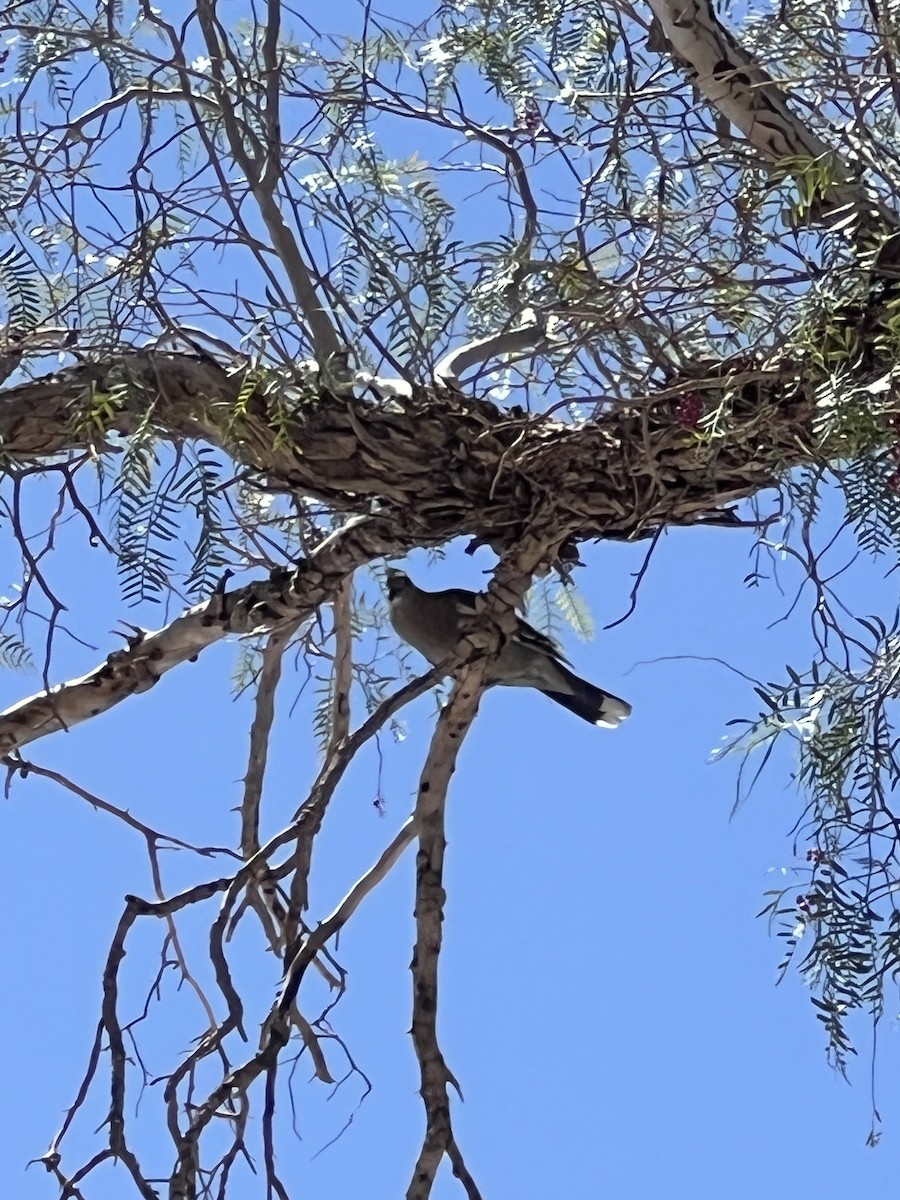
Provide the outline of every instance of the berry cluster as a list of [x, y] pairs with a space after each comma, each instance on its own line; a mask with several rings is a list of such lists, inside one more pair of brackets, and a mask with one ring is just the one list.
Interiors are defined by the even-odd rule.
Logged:
[[675, 417], [680, 424], [688, 428], [697, 428], [704, 411], [704, 404], [700, 393], [696, 391], [691, 391], [683, 394], [678, 401], [675, 410]]
[[533, 97], [529, 97], [520, 103], [517, 113], [517, 124], [533, 136], [540, 130], [543, 124], [543, 118], [537, 102]]

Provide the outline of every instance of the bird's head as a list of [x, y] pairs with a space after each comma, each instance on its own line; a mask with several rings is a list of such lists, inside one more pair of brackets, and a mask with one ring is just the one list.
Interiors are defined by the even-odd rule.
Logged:
[[411, 584], [409, 577], [402, 571], [389, 565], [386, 569], [386, 586], [389, 599], [392, 600], [401, 595]]

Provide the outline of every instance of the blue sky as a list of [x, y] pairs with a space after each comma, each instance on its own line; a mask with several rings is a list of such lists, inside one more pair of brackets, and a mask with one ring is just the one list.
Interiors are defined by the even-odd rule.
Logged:
[[[882, 1024], [878, 1102], [888, 1130], [880, 1148], [866, 1149], [869, 1098], [865, 1030], [849, 1088], [827, 1068], [818, 1021], [797, 978], [773, 987], [780, 947], [757, 919], [763, 892], [793, 861], [787, 836], [802, 803], [789, 781], [790, 753], [777, 755], [756, 792], [731, 821], [735, 767], [705, 762], [731, 717], [757, 712], [751, 686], [718, 665], [667, 656], [716, 655], [761, 678], [781, 678], [784, 663], [803, 661], [806, 614], [767, 629], [786, 607], [776, 590], [744, 587], [751, 533], [695, 530], [671, 533], [659, 545], [632, 618], [588, 644], [566, 639], [579, 670], [633, 700], [635, 715], [616, 733], [595, 730], [533, 693], [490, 692], [462, 752], [448, 807], [447, 909], [442, 979], [442, 1044], [467, 1100], [454, 1106], [458, 1137], [484, 1195], [655, 1195], [757, 1197], [766, 1186], [799, 1195], [875, 1194], [895, 1179], [898, 1108], [892, 1097], [898, 1047], [893, 1013]], [[19, 1200], [54, 1194], [40, 1167], [21, 1174], [28, 1158], [42, 1152], [81, 1077], [97, 1016], [102, 962], [126, 892], [151, 895], [141, 840], [45, 780], [16, 781], [4, 806], [3, 871], [14, 919], [3, 925], [2, 950], [13, 984], [0, 994], [7, 1076], [32, 1082], [8, 1099], [0, 1173]], [[350, 985], [331, 1021], [374, 1088], [357, 1113], [360, 1080], [348, 1079], [332, 1099], [302, 1061], [297, 1068], [298, 1140], [284, 1127], [279, 1162], [300, 1193], [315, 1197], [359, 1193], [386, 1200], [404, 1192], [421, 1128], [416, 1066], [409, 1037], [413, 864], [410, 853], [353, 919], [337, 949]], [[33, 746], [32, 757], [157, 827], [199, 843], [232, 844], [246, 756], [249, 703], [228, 694], [236, 646], [230, 643], [165, 678], [156, 689], [89, 724]], [[433, 718], [433, 700], [424, 696], [406, 716], [407, 739], [382, 743], [384, 816], [372, 807], [379, 785], [374, 749], [353, 768], [328, 817], [314, 873], [312, 916], [323, 916], [387, 843], [410, 809]], [[307, 704], [292, 676], [284, 680], [264, 817], [271, 832], [290, 816], [316, 768]], [[589, 547], [579, 582], [600, 626], [622, 614], [644, 547]], [[170, 980], [139, 1041], [151, 1076], [171, 1065], [202, 1025], [195, 1003]], [[251, 1044], [277, 984], [276, 964], [249, 927], [231, 948], [231, 960], [250, 997]], [[135, 1016], [156, 967], [159, 929], [138, 928], [124, 971], [125, 994]], [[430, 569], [421, 553], [408, 566], [422, 585], [479, 584], [484, 563], [452, 548], [447, 561]], [[139, 1150], [163, 1172], [168, 1166], [155, 1090], [142, 1097]], [[165, 856], [169, 887], [216, 875], [211, 863]], [[99, 572], [81, 604], [95, 604], [98, 626], [116, 609], [114, 588]], [[108, 1094], [102, 1082], [69, 1148], [86, 1150]], [[201, 978], [205, 922], [192, 915], [183, 932]], [[7, 701], [30, 690], [24, 677], [5, 674], [0, 683]], [[111, 1170], [89, 1195], [122, 1195]], [[83, 670], [97, 655], [78, 648], [66, 668]], [[304, 1010], [312, 1016], [325, 994], [313, 984]], [[865, 597], [875, 609], [874, 573], [864, 566]], [[62, 544], [63, 568], [76, 569], [75, 545]], [[436, 1195], [460, 1194], [447, 1174]], [[353, 1113], [352, 1127], [318, 1155]], [[247, 1175], [236, 1195], [258, 1194]], [[343, 1056], [328, 1047], [336, 1077]]]

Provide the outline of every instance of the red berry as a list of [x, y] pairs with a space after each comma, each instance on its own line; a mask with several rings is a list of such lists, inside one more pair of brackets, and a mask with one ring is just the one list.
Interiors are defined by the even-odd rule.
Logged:
[[704, 410], [703, 400], [698, 392], [692, 391], [684, 394], [679, 400], [675, 409], [675, 416], [679, 423], [686, 427], [695, 428], [703, 414]]

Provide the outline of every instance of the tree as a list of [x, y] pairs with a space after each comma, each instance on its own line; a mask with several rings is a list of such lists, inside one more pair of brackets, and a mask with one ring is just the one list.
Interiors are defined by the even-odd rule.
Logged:
[[[895, 362], [899, 328], [895, 62], [890, 17], [871, 4], [844, 11], [803, 2], [751, 15], [730, 31], [706, 2], [613, 11], [598, 4], [484, 3], [424, 10], [417, 24], [364, 11], [359, 29], [338, 39], [274, 2], [231, 26], [219, 6], [203, 1], [178, 25], [145, 3], [87, 13], [66, 5], [11, 4], [5, 13], [2, 292], [6, 302], [0, 418], [9, 534], [21, 557], [21, 589], [4, 603], [3, 660], [16, 668], [36, 654], [43, 687], [0, 715], [0, 740], [11, 775], [58, 775], [24, 757], [36, 740], [74, 727], [153, 687], [176, 687], [174, 670], [232, 634], [244, 638], [238, 681], [256, 695], [238, 851], [202, 847], [200, 870], [174, 893], [162, 882], [159, 847], [198, 848], [105, 804], [146, 838], [158, 894], [127, 898], [104, 968], [102, 1017], [85, 1082], [45, 1163], [67, 1197], [111, 1158], [125, 1164], [137, 1196], [161, 1194], [137, 1153], [126, 1103], [136, 1069], [119, 996], [119, 968], [138, 925], [159, 920], [182, 980], [198, 989], [210, 1025], [166, 1077], [163, 1102], [174, 1163], [163, 1189], [174, 1199], [225, 1194], [241, 1157], [250, 1113], [261, 1113], [267, 1186], [284, 1197], [273, 1146], [281, 1061], [302, 1047], [322, 1081], [331, 1077], [322, 1024], [304, 1015], [303, 989], [314, 970], [340, 991], [332, 941], [412, 842], [417, 848], [413, 1031], [427, 1126], [407, 1195], [427, 1197], [445, 1155], [469, 1197], [480, 1195], [451, 1128], [452, 1075], [437, 1043], [437, 985], [443, 903], [444, 804], [459, 749], [478, 711], [484, 673], [533, 577], [571, 582], [586, 542], [647, 542], [631, 608], [664, 530], [700, 526], [753, 532], [759, 556], [785, 554], [803, 565], [817, 654], [758, 688], [764, 707], [732, 747], [744, 752], [794, 738], [807, 806], [801, 818], [803, 875], [768, 906], [813, 987], [834, 1063], [844, 1070], [855, 1009], [879, 1021], [900, 960], [896, 820], [888, 798], [899, 777], [890, 707], [898, 692], [898, 617], [847, 612], [815, 541], [828, 490], [846, 498], [844, 533], [887, 563], [900, 528]], [[354, 571], [458, 538], [498, 556], [481, 620], [465, 640], [422, 772], [415, 811], [327, 918], [307, 922], [313, 853], [329, 804], [358, 752], [437, 679], [437, 671], [394, 688], [377, 661], [354, 658], [354, 635], [383, 616], [353, 601]], [[124, 611], [188, 605], [151, 632], [131, 624], [125, 643], [79, 678], [57, 679], [59, 644], [76, 637], [48, 567], [61, 529], [74, 520], [118, 565]], [[316, 781], [291, 823], [264, 837], [260, 809], [275, 689], [288, 653], [329, 668], [317, 712], [323, 759]], [[229, 964], [228, 937], [255, 918], [284, 967], [258, 1046]], [[78, 1169], [64, 1164], [60, 1141], [105, 1068], [113, 1097], [97, 1154]], [[196, 983], [178, 937], [178, 915], [214, 899], [208, 949], [217, 992], [213, 1003]], [[31, 534], [30, 508], [51, 498], [46, 528]]]

